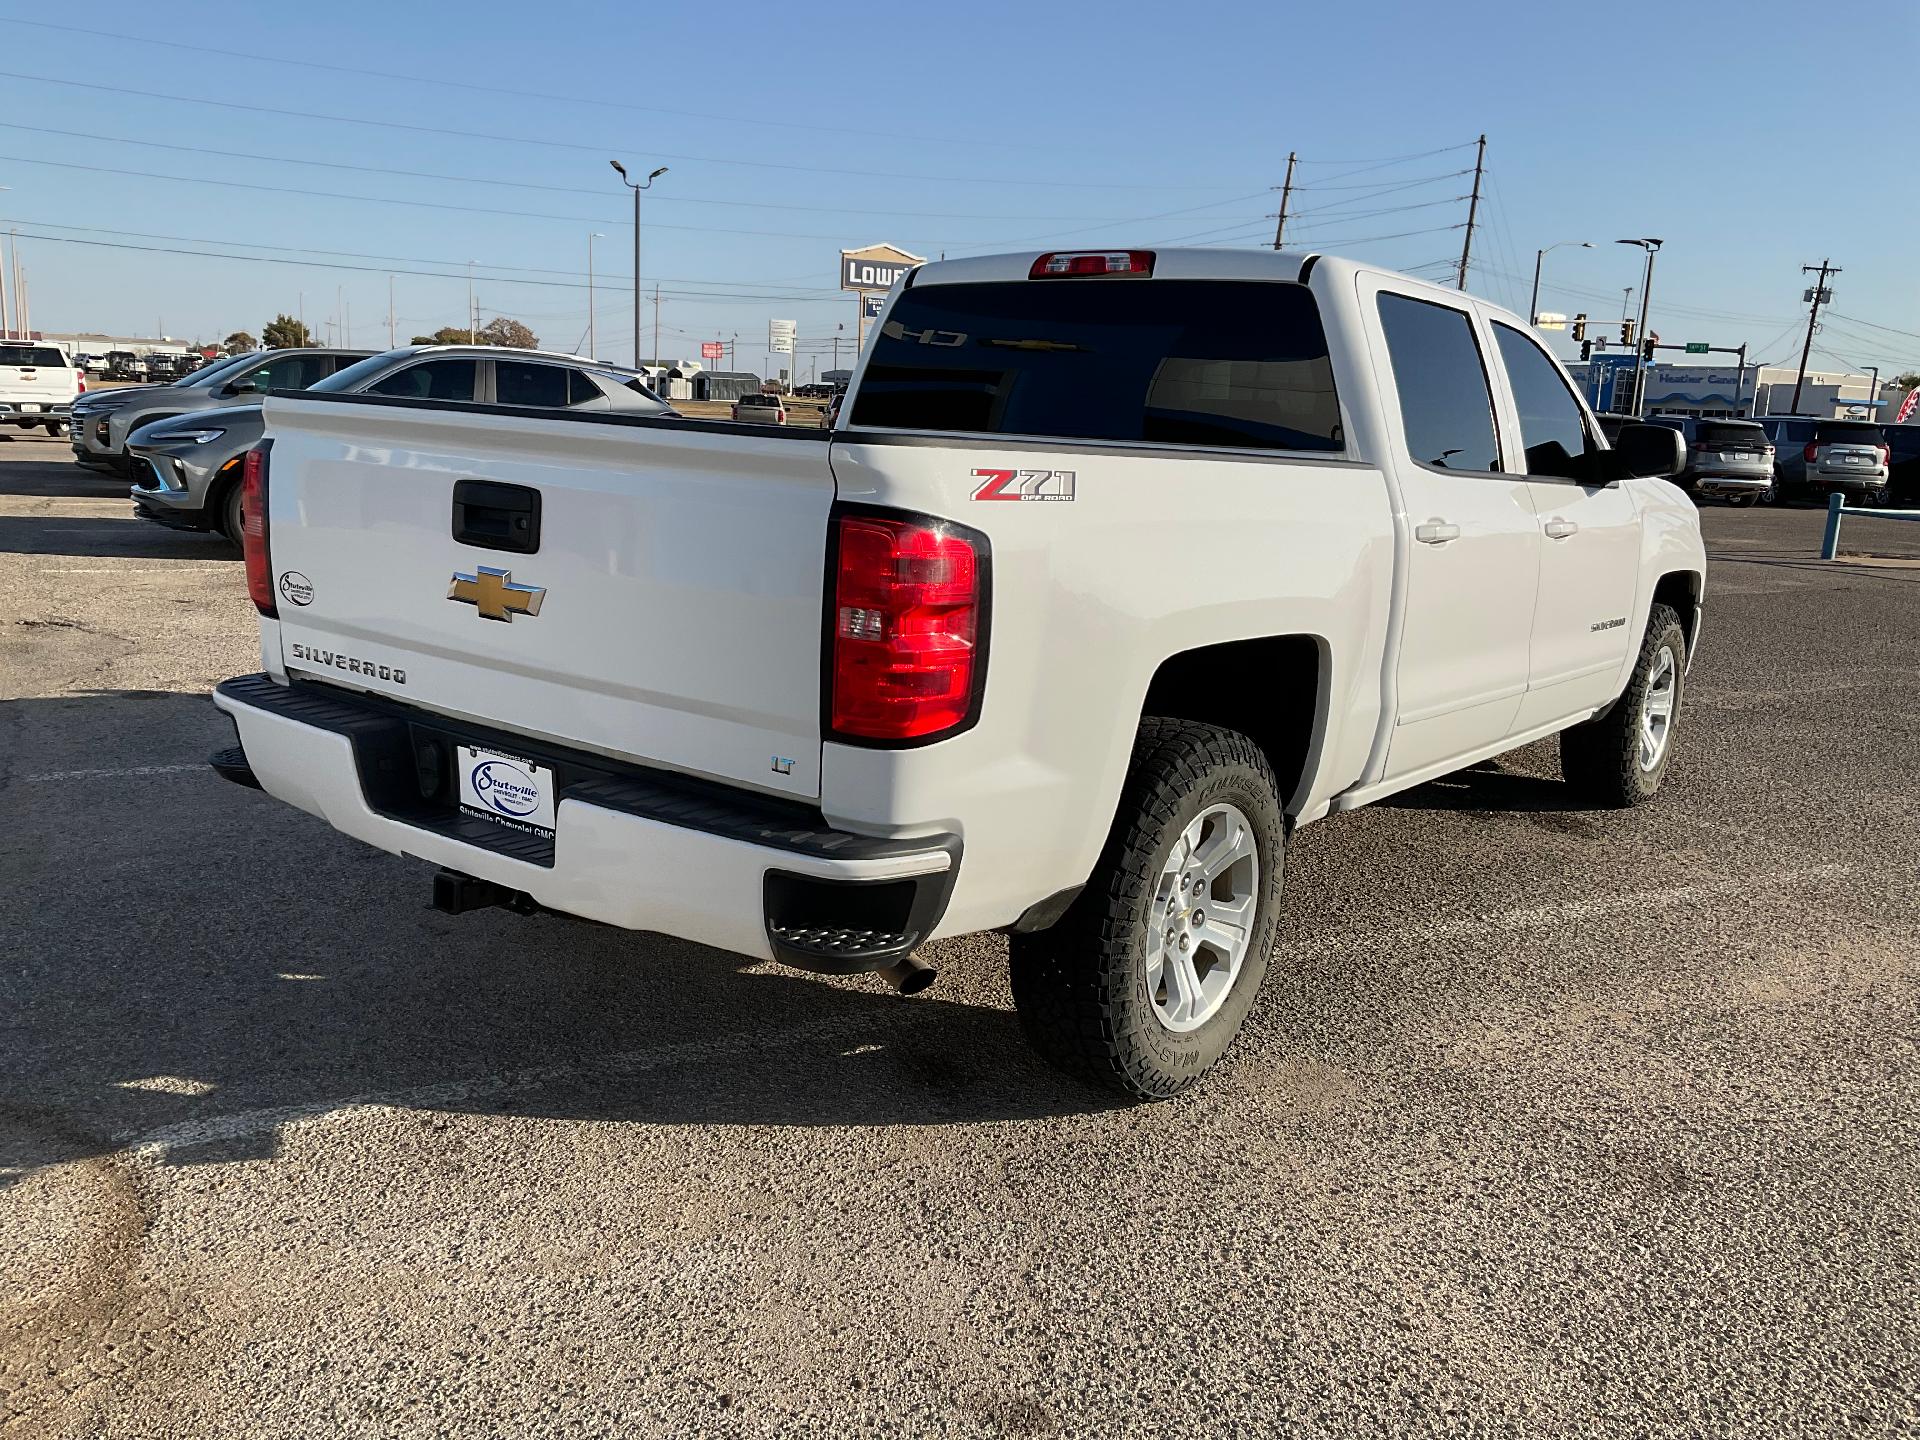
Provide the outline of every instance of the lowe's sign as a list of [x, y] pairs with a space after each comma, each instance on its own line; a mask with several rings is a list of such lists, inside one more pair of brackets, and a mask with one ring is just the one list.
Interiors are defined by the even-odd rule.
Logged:
[[889, 289], [908, 271], [922, 262], [922, 258], [886, 245], [841, 252], [842, 266], [840, 284], [842, 289], [861, 291], [884, 291]]

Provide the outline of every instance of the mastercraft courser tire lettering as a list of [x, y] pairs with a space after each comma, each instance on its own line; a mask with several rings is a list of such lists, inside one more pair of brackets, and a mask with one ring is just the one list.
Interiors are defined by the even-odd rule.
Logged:
[[1678, 613], [1664, 604], [1651, 608], [1645, 636], [1628, 685], [1618, 701], [1604, 715], [1561, 732], [1561, 763], [1564, 779], [1583, 798], [1598, 805], [1621, 808], [1643, 804], [1657, 793], [1673, 755], [1674, 735], [1680, 720], [1686, 669], [1686, 636]]
[[[1047, 931], [1010, 937], [1011, 987], [1023, 1032], [1044, 1058], [1062, 1070], [1135, 1099], [1167, 1099], [1196, 1084], [1223, 1057], [1254, 1003], [1274, 942], [1284, 865], [1285, 822], [1272, 771], [1258, 746], [1240, 733], [1196, 722], [1148, 717], [1141, 724], [1110, 836], [1086, 887], [1061, 920]], [[1169, 1024], [1165, 986], [1154, 981], [1158, 940], [1173, 933], [1182, 847], [1199, 827], [1201, 852], [1230, 850], [1242, 828], [1251, 849], [1218, 884], [1225, 895], [1247, 887], [1252, 912], [1243, 953], [1222, 997], [1188, 1008], [1192, 1029]]]

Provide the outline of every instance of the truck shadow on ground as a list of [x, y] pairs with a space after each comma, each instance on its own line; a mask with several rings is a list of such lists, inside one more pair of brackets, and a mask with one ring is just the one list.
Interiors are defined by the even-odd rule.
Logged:
[[[1585, 801], [1560, 778], [1523, 773], [1506, 767], [1500, 760], [1488, 760], [1383, 799], [1376, 804], [1388, 809], [1515, 813], [1588, 812], [1604, 808]], [[1557, 747], [1551, 753], [1557, 760]]]
[[549, 916], [521, 918], [496, 909], [453, 918], [429, 909], [430, 867], [369, 849], [261, 794], [227, 784], [196, 764], [232, 736], [204, 696], [117, 693], [0, 704], [0, 806], [20, 819], [0, 841], [8, 887], [0, 1013], [0, 1184], [41, 1166], [139, 1147], [174, 1164], [272, 1155], [282, 1125], [356, 1105], [666, 1124], [895, 1125], [1053, 1116], [1107, 1109], [1110, 1098], [1047, 1069], [1027, 1048], [1004, 998], [999, 940], [929, 947], [929, 959], [960, 974], [930, 994], [903, 1000], [874, 978], [833, 984], [670, 939]]

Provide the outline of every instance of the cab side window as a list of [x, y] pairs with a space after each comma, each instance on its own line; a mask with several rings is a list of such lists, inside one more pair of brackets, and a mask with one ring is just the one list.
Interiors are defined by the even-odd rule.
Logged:
[[1492, 472], [1501, 468], [1489, 383], [1470, 317], [1462, 310], [1385, 291], [1378, 296], [1378, 309], [1389, 352], [1408, 449], [1413, 460], [1435, 469]]
[[1530, 475], [1580, 479], [1587, 473], [1585, 458], [1595, 447], [1580, 406], [1558, 366], [1533, 340], [1511, 327], [1495, 321], [1493, 329], [1519, 416], [1526, 472]]

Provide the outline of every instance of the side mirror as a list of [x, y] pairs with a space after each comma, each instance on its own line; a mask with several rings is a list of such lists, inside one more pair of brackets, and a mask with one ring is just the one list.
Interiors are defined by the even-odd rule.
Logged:
[[226, 397], [232, 397], [248, 394], [258, 393], [258, 387], [254, 381], [249, 379], [242, 379], [222, 385], [220, 393]]
[[1669, 477], [1682, 472], [1686, 462], [1685, 440], [1678, 431], [1665, 426], [1634, 423], [1623, 426], [1612, 448], [1614, 474], [1610, 478], [1644, 478]]

